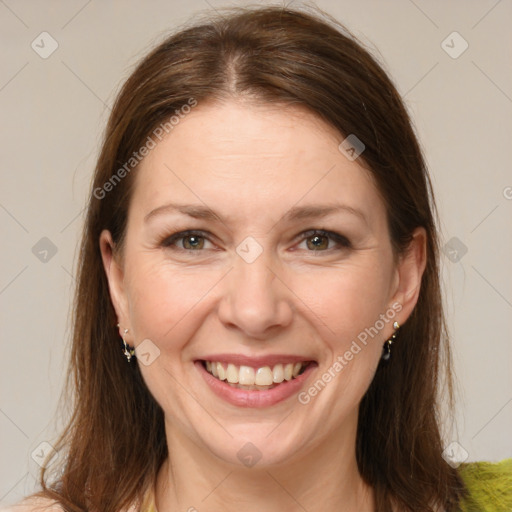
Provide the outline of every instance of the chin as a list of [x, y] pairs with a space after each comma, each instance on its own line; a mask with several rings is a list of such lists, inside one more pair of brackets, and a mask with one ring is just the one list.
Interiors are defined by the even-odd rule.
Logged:
[[210, 452], [220, 459], [234, 466], [251, 468], [255, 467], [260, 468], [280, 465], [290, 462], [297, 454], [297, 449], [304, 449], [304, 434], [298, 437], [291, 435], [285, 425], [277, 426], [275, 425], [262, 427], [261, 423], [255, 423], [251, 425], [246, 424], [235, 427], [226, 426], [227, 431], [232, 435], [226, 434], [216, 444], [212, 443], [213, 439], [209, 437], [203, 441]]

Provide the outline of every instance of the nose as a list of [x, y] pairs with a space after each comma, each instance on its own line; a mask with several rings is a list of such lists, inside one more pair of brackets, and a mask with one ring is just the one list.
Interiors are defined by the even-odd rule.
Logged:
[[265, 339], [276, 335], [280, 328], [288, 326], [292, 322], [293, 312], [290, 290], [272, 270], [270, 258], [264, 257], [265, 251], [254, 262], [248, 263], [238, 256], [235, 260], [234, 267], [227, 276], [224, 284], [225, 288], [218, 310], [218, 314], [221, 321], [227, 328], [237, 329], [250, 338]]

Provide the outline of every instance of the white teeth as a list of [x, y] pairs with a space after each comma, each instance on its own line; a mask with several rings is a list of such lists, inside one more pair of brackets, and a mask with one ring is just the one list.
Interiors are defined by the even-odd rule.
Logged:
[[217, 368], [218, 378], [221, 380], [225, 380], [226, 378], [226, 373], [224, 368], [220, 362], [218, 363], [217, 364]]
[[234, 384], [239, 382], [239, 371], [237, 367], [233, 364], [229, 363], [227, 367], [226, 374], [227, 381]]
[[244, 366], [240, 366], [239, 377], [239, 383], [243, 385], [254, 385], [255, 383], [255, 372], [253, 368], [252, 367]]
[[260, 386], [262, 390], [285, 381], [289, 381], [297, 377], [306, 364], [301, 362], [284, 364], [275, 364], [272, 369], [270, 366], [264, 366], [256, 369], [252, 367], [243, 365], [237, 366], [231, 362], [227, 364], [218, 362], [205, 361], [206, 370], [220, 380], [225, 381], [238, 387], [248, 386], [251, 389]]
[[266, 367], [259, 368], [256, 373], [255, 380], [255, 384], [263, 386], [264, 385], [271, 385], [273, 382], [273, 375], [271, 370], [268, 366], [264, 366]]
[[284, 378], [284, 371], [283, 366], [282, 364], [278, 364], [274, 366], [273, 371], [273, 380], [275, 383], [279, 383], [283, 382]]

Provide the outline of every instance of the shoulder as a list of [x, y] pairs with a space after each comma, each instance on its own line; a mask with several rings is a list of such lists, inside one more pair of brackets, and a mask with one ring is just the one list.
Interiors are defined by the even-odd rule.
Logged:
[[[65, 512], [63, 507], [56, 501], [51, 499], [35, 495], [31, 495], [18, 503], [12, 505], [2, 506], [0, 504], [0, 512]], [[142, 501], [134, 503], [126, 510], [123, 512], [156, 512], [156, 508], [154, 502], [154, 490], [152, 485], [145, 492]]]
[[33, 497], [29, 497], [18, 503], [13, 505], [10, 505], [5, 508], [0, 508], [0, 512], [63, 512], [64, 510], [58, 503], [53, 500], [47, 498]]
[[498, 463], [484, 462], [477, 462], [462, 464], [459, 468], [459, 472], [468, 490], [469, 494], [461, 505], [461, 512], [509, 512], [512, 508], [512, 459], [507, 459]]

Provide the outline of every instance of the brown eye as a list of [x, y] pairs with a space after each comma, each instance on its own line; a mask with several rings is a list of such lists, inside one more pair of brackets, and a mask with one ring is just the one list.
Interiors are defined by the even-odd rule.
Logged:
[[203, 250], [208, 250], [209, 248], [207, 244], [211, 243], [206, 233], [198, 231], [192, 231], [182, 231], [174, 234], [168, 237], [161, 242], [161, 245], [166, 248], [173, 250], [193, 252], [199, 252]]
[[310, 236], [307, 240], [307, 247], [313, 251], [320, 250], [328, 249], [329, 243], [329, 238], [325, 235], [317, 235]]
[[308, 252], [318, 252], [345, 251], [352, 247], [351, 243], [345, 236], [335, 232], [318, 229], [314, 229], [301, 233], [301, 245], [304, 244]]
[[183, 248], [186, 249], [196, 250], [199, 249], [203, 249], [204, 245], [204, 238], [200, 236], [196, 235], [189, 235], [182, 237], [183, 242]]

